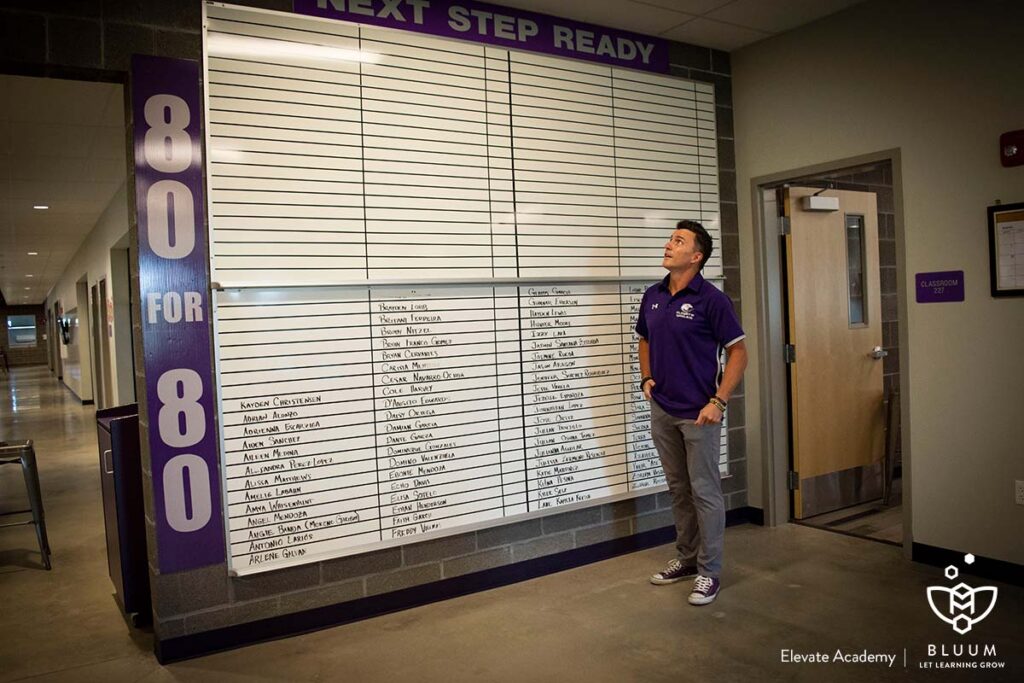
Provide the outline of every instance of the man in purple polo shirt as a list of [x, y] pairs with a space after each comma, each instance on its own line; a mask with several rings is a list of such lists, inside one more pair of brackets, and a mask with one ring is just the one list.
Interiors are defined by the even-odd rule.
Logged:
[[[729, 298], [699, 274], [712, 251], [712, 238], [699, 222], [680, 220], [665, 247], [663, 265], [669, 272], [665, 279], [647, 289], [641, 301], [636, 328], [639, 339], [640, 386], [651, 405], [651, 431], [672, 497], [672, 508], [677, 534], [676, 555], [663, 570], [649, 577], [652, 584], [665, 585], [696, 575], [688, 600], [693, 606], [711, 603], [719, 593], [725, 521], [725, 508], [718, 465], [721, 423], [729, 398], [741, 379], [747, 363], [744, 334]], [[723, 372], [719, 361], [723, 347], [728, 355]]]

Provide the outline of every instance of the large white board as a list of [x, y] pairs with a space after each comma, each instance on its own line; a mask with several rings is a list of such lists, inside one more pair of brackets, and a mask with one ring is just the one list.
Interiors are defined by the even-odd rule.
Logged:
[[[649, 411], [637, 388], [635, 310], [645, 287], [661, 277], [660, 252], [676, 220], [699, 219], [717, 235], [719, 203], [712, 86], [680, 79], [340, 22], [209, 4], [206, 23], [210, 218], [213, 279], [220, 283], [215, 320], [227, 527], [231, 570], [245, 574], [662, 490], [665, 482], [648, 434]], [[705, 268], [707, 278], [721, 278], [717, 252]]]

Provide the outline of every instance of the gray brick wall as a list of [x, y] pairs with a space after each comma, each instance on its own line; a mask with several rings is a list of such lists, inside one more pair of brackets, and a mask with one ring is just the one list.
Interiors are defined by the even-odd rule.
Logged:
[[[132, 312], [135, 346], [147, 520], [156, 633], [166, 639], [376, 595], [569, 550], [670, 525], [669, 497], [663, 493], [486, 529], [451, 537], [239, 578], [228, 578], [225, 564], [161, 576], [157, 567], [148, 433], [141, 340], [140, 311], [137, 305]], [[200, 6], [196, 0], [141, 2], [134, 0], [57, 0], [45, 3], [16, 0], [1, 7], [0, 67], [9, 72], [124, 81], [132, 53], [199, 59], [201, 55]], [[740, 311], [740, 276], [730, 64], [727, 52], [673, 43], [670, 58], [673, 74], [716, 85], [722, 240], [726, 292]], [[723, 482], [728, 510], [746, 506], [744, 405], [742, 385], [729, 403], [729, 443], [731, 476]], [[140, 301], [136, 229], [131, 234], [131, 284], [136, 302]], [[290, 12], [290, 0], [255, 0], [234, 3]], [[134, 218], [134, 186], [129, 174], [130, 215]]]

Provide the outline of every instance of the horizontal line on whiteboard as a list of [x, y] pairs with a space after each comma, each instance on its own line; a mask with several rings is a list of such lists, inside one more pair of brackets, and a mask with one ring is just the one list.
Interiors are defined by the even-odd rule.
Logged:
[[[432, 198], [430, 197], [416, 197], [400, 195], [368, 195], [362, 191], [350, 192], [342, 191], [324, 192], [312, 191], [304, 189], [300, 190], [286, 189], [287, 190], [269, 189], [224, 188], [210, 187], [210, 194], [218, 194], [224, 192], [249, 192], [261, 194], [270, 193], [302, 194], [332, 196], [353, 196], [357, 197], [368, 196], [381, 196], [385, 197], [394, 196], [406, 198]], [[255, 205], [307, 206], [322, 206], [335, 207], [340, 206], [331, 204], [327, 205], [302, 203], [260, 202], [253, 202], [229, 200], [216, 200], [211, 203], [228, 204]], [[300, 182], [308, 182], [304, 179], [294, 179]], [[488, 201], [485, 199], [468, 201]], [[339, 181], [326, 181], [330, 183]], [[356, 183], [344, 183], [348, 184], [358, 184]]]
[[[308, 33], [314, 36], [323, 36], [333, 38], [341, 37], [354, 41], [358, 38], [341, 35], [340, 37], [337, 33], [326, 31], [317, 31], [310, 28], [303, 28], [293, 25], [282, 27], [241, 19], [236, 16], [213, 16], [209, 17], [218, 24], [235, 24], [240, 25], [239, 31], [246, 29], [240, 27], [249, 26], [254, 26], [262, 28], [285, 28], [289, 31], [293, 31], [301, 33]], [[227, 31], [218, 27], [209, 32], [212, 34], [221, 34], [232, 35], [252, 38], [261, 36], [245, 33], [240, 33], [232, 31]], [[310, 22], [309, 26], [319, 26], [323, 24]]]
[[[239, 253], [237, 254], [219, 254], [217, 258], [261, 258], [268, 257], [291, 258], [391, 258], [414, 259], [443, 259], [455, 261], [472, 260], [486, 260], [488, 264], [483, 264], [479, 267], [489, 267], [492, 256], [488, 253], [467, 255], [451, 254], [424, 255], [420, 254], [403, 254], [399, 257], [392, 256], [359, 254], [345, 255], [337, 255], [310, 253], [269, 254], [249, 253]], [[557, 259], [578, 257], [579, 253], [574, 254], [520, 254], [519, 259]], [[478, 247], [483, 251], [490, 249], [491, 245], [484, 244], [438, 243], [431, 243], [431, 246], [447, 247], [458, 246], [469, 246]], [[609, 249], [618, 251], [620, 247], [616, 246], [601, 247], [593, 246], [587, 250], [600, 249]], [[537, 245], [532, 248], [555, 248], [548, 245]], [[228, 267], [229, 270], [239, 270], [245, 268]], [[287, 268], [287, 270], [296, 270], [301, 268]], [[600, 258], [611, 258], [611, 256], [600, 256]], [[246, 242], [240, 242], [232, 244], [246, 244]], [[519, 246], [523, 248], [524, 244], [520, 242]]]
[[503, 285], [516, 286], [538, 285], [624, 283], [644, 283], [649, 285], [653, 279], [661, 279], [656, 276], [600, 276], [534, 277], [525, 277], [466, 278], [462, 279], [448, 278], [427, 280], [401, 279], [369, 279], [336, 282], [328, 283], [299, 283], [293, 284], [281, 283], [267, 284], [260, 282], [249, 283], [245, 282], [225, 283], [217, 281], [211, 282], [211, 288], [216, 291], [239, 289], [267, 289], [290, 288], [300, 289], [319, 288], [340, 288], [407, 287], [426, 288], [432, 285], [469, 286]]
[[[379, 401], [383, 399], [375, 399], [372, 395], [372, 387], [366, 387], [369, 391], [370, 395], [365, 397], [350, 399], [346, 399], [339, 401], [327, 402], [311, 405], [329, 405], [367, 401]], [[478, 404], [484, 401], [478, 398], [471, 398], [452, 401], [447, 402], [443, 405], [452, 405], [460, 403], [471, 403]], [[247, 410], [224, 411], [224, 415], [254, 412], [261, 412], [268, 409], [264, 407], [262, 408], [254, 408]], [[289, 395], [311, 393], [309, 392], [292, 392], [292, 394], [272, 394], [256, 398], [266, 398], [270, 396], [285, 396]], [[355, 411], [356, 413], [365, 412], [373, 412], [373, 410], [382, 410], [380, 411], [393, 410], [390, 408], [382, 408], [378, 409], [374, 408], [364, 411]], [[499, 410], [513, 409], [510, 407], [506, 407], [496, 406]], [[496, 394], [493, 400], [497, 401], [501, 398], [506, 398]], [[240, 399], [224, 399], [227, 400], [242, 400]], [[512, 384], [506, 386], [516, 386], [518, 385]], [[311, 455], [317, 455], [322, 453], [315, 453]], [[521, 408], [517, 404], [516, 409]], [[283, 409], [289, 406], [283, 407], [277, 406]]]
[[[524, 365], [530, 363], [551, 362], [547, 361], [530, 360], [502, 361], [498, 356], [517, 354], [517, 350], [495, 352], [445, 355], [440, 357], [422, 359], [416, 358], [403, 358], [391, 361], [375, 359], [342, 363], [303, 365], [292, 365], [285, 368], [268, 368], [222, 371], [220, 375], [227, 375], [254, 372], [272, 372], [280, 370], [289, 370], [342, 367], [358, 365], [404, 362], [426, 362], [459, 359], [468, 359], [481, 357], [494, 359], [488, 365], [504, 365], [509, 364]], [[617, 344], [595, 346], [617, 347], [620, 351], [579, 357], [585, 360], [614, 358], [620, 358], [618, 363], [604, 363], [600, 365], [585, 365], [573, 367], [608, 367], [612, 365], [625, 365], [626, 361], [621, 360], [626, 356], [621, 348], [627, 345], [621, 342]], [[477, 367], [477, 363], [464, 366], [447, 366], [433, 370], [463, 369]], [[495, 377], [499, 375], [507, 376], [539, 371], [531, 370], [508, 373], [496, 373]], [[499, 343], [513, 343], [509, 342], [483, 341], [481, 345], [495, 345]], [[372, 354], [375, 352], [368, 349], [362, 352], [344, 352], [349, 354], [360, 353]], [[394, 374], [392, 370], [388, 372], [373, 370], [373, 374]], [[254, 360], [250, 359], [225, 359], [220, 362], [224, 363], [239, 360]], [[322, 355], [326, 353], [342, 353], [340, 352], [321, 352], [316, 354], [304, 354], [308, 355]], [[230, 384], [230, 386], [244, 386], [244, 384]], [[522, 385], [521, 381], [514, 385]], [[429, 368], [423, 371], [433, 371]]]
[[[338, 374], [328, 374], [323, 376], [295, 378], [286, 378], [278, 380], [265, 379], [253, 382], [222, 383], [222, 387], [264, 386], [297, 381], [313, 381], [337, 378]], [[620, 356], [619, 361], [578, 367], [589, 369], [615, 368], [622, 370], [626, 363], [621, 359], [622, 341], [595, 345], [587, 348], [599, 348], [603, 347], [620, 349], [620, 354], [604, 354], [600, 357]], [[509, 372], [496, 372], [492, 375], [475, 379], [484, 379], [495, 378], [495, 384], [479, 383], [473, 389], [498, 388], [497, 378], [543, 372], [538, 370], [520, 370]], [[383, 375], [399, 375], [410, 374], [417, 371], [377, 371], [371, 368], [370, 372], [357, 375], [344, 375], [350, 379], [377, 377]], [[524, 387], [555, 382], [569, 382], [587, 378], [569, 378], [545, 380], [530, 379], [524, 379], [515, 385]], [[428, 380], [398, 383], [390, 386], [408, 386], [431, 385], [439, 381], [453, 381], [448, 379]], [[349, 365], [367, 365], [380, 364], [387, 361], [371, 361], [373, 362], [314, 366], [306, 366], [320, 368], [343, 367]], [[433, 371], [448, 370], [456, 370], [479, 367], [478, 365], [440, 367]], [[623, 377], [631, 373], [622, 371], [601, 376], [606, 378]], [[529, 392], [529, 395], [539, 395], [562, 392], [562, 388], [557, 390]], [[527, 363], [537, 363], [543, 361], [522, 361], [523, 366]], [[241, 372], [260, 372], [255, 369]], [[493, 365], [500, 364], [496, 360]], [[432, 370], [424, 370], [421, 372], [429, 372]], [[625, 336], [622, 332], [618, 336]], [[263, 371], [269, 372], [277, 369]]]
[[[354, 161], [389, 162], [393, 160], [363, 157], [341, 157], [329, 154], [318, 154], [306, 152], [292, 152], [246, 149], [231, 149], [230, 152], [244, 152], [256, 154], [264, 154], [321, 158], [337, 158], [350, 159]], [[477, 154], [431, 151], [421, 151], [412, 153], [477, 158], [489, 158], [487, 154]], [[355, 145], [334, 145], [330, 143], [293, 143], [297, 144], [320, 144], [326, 146], [340, 146], [374, 150], [390, 150], [394, 148], [382, 147], [374, 147]], [[448, 162], [442, 162], [447, 165], [487, 168], [487, 165], [461, 164], [455, 164]], [[403, 161], [394, 163], [410, 164], [415, 163], [440, 163], [439, 162], [417, 162]], [[232, 161], [222, 161], [214, 159], [215, 163], [237, 163]], [[211, 154], [218, 151], [212, 150]], [[399, 150], [408, 152], [410, 150]]]
[[[216, 69], [209, 69], [209, 73], [240, 74], [269, 79], [279, 79], [291, 81], [322, 83], [326, 85], [336, 85], [355, 88], [361, 91], [366, 88], [391, 89], [365, 85], [341, 83], [334, 81], [323, 81], [312, 79], [304, 79], [261, 73], [233, 72]], [[479, 81], [479, 87], [467, 85], [457, 85], [445, 86], [477, 91], [481, 93], [496, 92], [486, 87], [487, 83], [482, 73], [478, 76], [456, 76], [462, 79]], [[376, 73], [362, 73], [363, 77], [406, 83], [433, 83], [430, 81], [425, 81], [403, 78]], [[431, 74], [443, 77], [449, 77], [452, 75], [443, 72], [409, 67], [401, 67], [402, 71]], [[211, 80], [209, 85], [217, 85], [241, 87], [265, 87], [215, 81]], [[305, 91], [294, 89], [287, 90], [299, 94], [330, 94], [317, 91]]]
[[[332, 167], [300, 166], [294, 166], [278, 164], [274, 165], [270, 165], [265, 163], [252, 163], [240, 161], [222, 161], [214, 159], [210, 159], [207, 163], [216, 164], [228, 164], [238, 166], [254, 166], [274, 168], [286, 168], [308, 170], [320, 170], [340, 172], [361, 172], [354, 169], [344, 169]], [[289, 178], [266, 177], [254, 176], [266, 179], [285, 180]], [[224, 176], [227, 177], [246, 177], [244, 176]], [[326, 182], [338, 182], [336, 181], [323, 181]], [[259, 152], [265, 154], [269, 152]], [[328, 157], [332, 159], [337, 157]], [[310, 156], [308, 155], [299, 155], [302, 156]]]
[[[628, 87], [620, 82], [615, 83], [613, 86], [615, 93], [630, 93], [642, 95], [646, 95], [671, 100], [679, 100], [681, 104], [688, 105], [680, 109], [695, 109], [698, 102], [695, 98], [693, 90], [677, 90], [674, 92], [658, 92]], [[657, 101], [652, 101], [649, 103], [664, 106], [673, 106], [673, 105]], [[622, 97], [634, 100], [641, 100], [641, 98], [626, 96]], [[630, 86], [636, 82], [628, 82]]]
[[[287, 76], [241, 70], [230, 71], [214, 67], [209, 67], [207, 73], [212, 74], [239, 75], [270, 79], [282, 79], [304, 83], [316, 83], [335, 86], [360, 88], [357, 83], [352, 84], [333, 80], [323, 80], [312, 78], [302, 78], [292, 75]], [[265, 66], [275, 66], [294, 70], [311, 71], [319, 70], [325, 73], [338, 73], [328, 70], [318, 69], [311, 67], [265, 62], [256, 62], [236, 58], [220, 57], [211, 57], [212, 59], [240, 61], [249, 64], [257, 64]], [[210, 79], [207, 84], [212, 85], [239, 86], [234, 83], [229, 83]], [[315, 91], [316, 94], [328, 94]]]
[[[597, 73], [580, 68], [571, 68], [577, 64], [574, 60], [560, 59], [558, 66], [551, 62], [538, 62], [530, 61], [527, 57], [534, 56], [529, 53], [508, 51], [508, 60], [510, 72], [519, 75], [527, 75], [541, 78], [550, 77], [544, 71], [557, 71], [577, 75], [583, 75], [596, 78], [605, 78], [605, 73]], [[523, 67], [529, 67], [541, 72], [539, 73], [523, 70]], [[601, 65], [593, 65], [595, 69], [606, 68]]]
[[[209, 92], [209, 97], [222, 97], [234, 100], [301, 106], [312, 106], [357, 111], [362, 111], [361, 107], [357, 106], [358, 102], [353, 102], [353, 106], [349, 106], [342, 104], [317, 104], [298, 102], [280, 102], [273, 99], [254, 97], [250, 97], [234, 94], [230, 95], [216, 92]], [[341, 95], [325, 95], [342, 100], [346, 99]], [[278, 89], [265, 88], [263, 89], [274, 90], [278, 92], [287, 92], [289, 91]], [[258, 113], [242, 111], [238, 113]], [[237, 87], [254, 87], [252, 86], [234, 86]]]
[[[332, 142], [309, 141], [237, 135], [211, 134], [211, 138], [276, 142], [303, 145], [316, 145], [328, 147], [352, 147], [364, 149], [383, 149], [392, 150], [396, 148], [382, 145]], [[454, 142], [435, 140], [427, 140], [426, 142], [441, 144], [457, 144], [482, 148], [499, 147], [504, 149], [508, 146], [494, 145], [488, 143]], [[383, 135], [366, 135], [362, 136], [392, 140], [402, 140], [419, 142], [424, 140], [420, 138], [415, 138], [381, 134]], [[433, 154], [453, 154], [452, 152], [441, 152], [429, 150], [400, 150], [420, 153]], [[486, 153], [482, 155], [459, 152], [455, 154], [466, 156], [488, 156]], [[272, 153], [259, 150], [237, 150], [233, 149], [230, 151], [251, 151], [255, 153]], [[359, 134], [343, 133], [335, 133], [339, 135], [347, 135], [351, 137], [359, 137]], [[423, 127], [413, 127], [409, 128], [427, 129]], [[486, 136], [484, 132], [475, 135]], [[428, 129], [430, 130], [443, 130], [447, 131], [447, 129]], [[313, 156], [303, 153], [302, 156]]]
[[[256, 342], [237, 344], [219, 344], [219, 348], [235, 348], [255, 346], [283, 345], [348, 341], [361, 339], [361, 337], [330, 339]], [[432, 349], [437, 348], [442, 349], [455, 348], [463, 346], [474, 346], [480, 344], [494, 344], [494, 341], [474, 341], [470, 342], [458, 342], [450, 344], [417, 346], [416, 350]], [[629, 331], [621, 330], [617, 332], [611, 331], [601, 333], [597, 336], [610, 336], [615, 335], [632, 338], [632, 326], [624, 323], [605, 323], [606, 326], [630, 327]], [[620, 341], [595, 344], [586, 348], [600, 348], [604, 347], [611, 348], [624, 346], [632, 342]], [[397, 338], [441, 336], [441, 332], [421, 335], [390, 335], [389, 338]], [[596, 336], [591, 333], [587, 334], [560, 337], [557, 339], [570, 339]], [[252, 360], [256, 356], [249, 356], [244, 358], [238, 358], [222, 359], [222, 362], [228, 360]], [[450, 333], [444, 336], [452, 336], [456, 334], [477, 334], [470, 332]], [[309, 354], [281, 354], [282, 356], [303, 355]], [[348, 326], [364, 328], [368, 325]], [[542, 337], [536, 339], [555, 339]], [[329, 379], [330, 377], [317, 378], [320, 379]], [[295, 381], [293, 380], [280, 380], [284, 381]], [[245, 386], [240, 384], [235, 386]]]
[[[326, 121], [337, 121], [337, 119], [328, 117], [281, 113], [267, 114], [243, 110], [230, 109], [214, 107], [210, 107], [209, 112], [220, 112], [231, 113], [248, 114], [269, 115], [277, 117], [282, 117]], [[237, 124], [225, 124], [228, 125], [239, 125]], [[243, 98], [232, 98], [235, 99], [245, 99]], [[316, 105], [320, 107], [325, 105]], [[255, 100], [258, 101], [265, 101], [263, 100]]]
[[[299, 66], [294, 63], [285, 63], [268, 61], [260, 57], [252, 59], [248, 59], [238, 56], [231, 57], [214, 55], [209, 55], [209, 59], [214, 60], [220, 60], [240, 62], [263, 66], [280, 67], [294, 69], [300, 69], [303, 71], [322, 71], [328, 73], [337, 73], [337, 69], [332, 69], [328, 67], [320, 67], [309, 64], [303, 64]], [[222, 71], [224, 70], [210, 69], [210, 71]], [[223, 71], [227, 74], [232, 72]], [[252, 75], [262, 75], [260, 74], [249, 74]]]
[[[293, 271], [297, 272], [330, 270], [353, 271], [365, 270], [366, 266], [352, 266], [348, 267], [336, 266], [297, 266], [284, 268], [279, 267], [277, 271]], [[221, 266], [218, 271], [233, 271], [266, 270], [266, 265], [261, 266]], [[409, 267], [409, 271], [422, 270], [439, 270], [450, 269], [454, 267], [442, 265], [435, 266], [423, 265], [418, 265], [414, 268]], [[550, 268], [549, 264], [535, 264], [519, 263], [518, 268]], [[467, 265], [463, 264], [457, 268], [489, 268], [494, 264], [480, 265]], [[582, 268], [603, 267], [602, 265], [592, 266], [570, 266], [570, 268]], [[390, 269], [383, 266], [372, 266], [371, 270]], [[558, 258], [571, 259], [573, 256], [564, 256], [560, 257], [553, 256], [544, 258]], [[462, 259], [485, 258], [490, 259], [489, 257], [458, 257]], [[358, 256], [354, 257], [323, 257], [326, 258], [362, 258]], [[365, 257], [385, 259], [390, 257]], [[257, 258], [272, 258], [262, 255]], [[440, 258], [455, 258], [453, 257], [436, 257]], [[531, 259], [540, 257], [526, 257]], [[425, 287], [426, 283], [419, 286]], [[613, 267], [609, 264], [605, 267]]]
[[[578, 390], [594, 390], [615, 387], [614, 391], [602, 393], [595, 393], [581, 397], [582, 400], [612, 396], [617, 396], [622, 394], [621, 390], [625, 383], [621, 381], [591, 385]], [[414, 394], [399, 394], [389, 397], [377, 397], [373, 395], [363, 400], [372, 400], [383, 401], [387, 398], [402, 398], [451, 394], [461, 391], [479, 391], [478, 386], [464, 389], [447, 389], [429, 392], [418, 392]], [[258, 394], [253, 396], [225, 398], [221, 400], [238, 400], [254, 398], [266, 398], [265, 394]], [[536, 401], [528, 405], [539, 405], [555, 402], [551, 401]], [[529, 395], [541, 395], [555, 392], [537, 392]], [[307, 390], [300, 392], [292, 392], [290, 393], [307, 394], [312, 393]], [[363, 389], [373, 389], [372, 385], [361, 387], [353, 387]], [[271, 394], [276, 396], [291, 395], [286, 393]], [[529, 406], [524, 403], [522, 407], [525, 408]], [[441, 380], [451, 382], [457, 380]], [[328, 389], [323, 391], [337, 391]], [[522, 396], [525, 400], [526, 395]]]

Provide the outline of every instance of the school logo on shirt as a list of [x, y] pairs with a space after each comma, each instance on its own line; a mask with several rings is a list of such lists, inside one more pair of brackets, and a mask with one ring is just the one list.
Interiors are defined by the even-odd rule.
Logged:
[[676, 317], [685, 319], [689, 320], [693, 320], [695, 316], [694, 311], [693, 305], [688, 303], [684, 303], [676, 313]]
[[652, 310], [656, 310], [658, 308], [659, 304], [658, 303], [654, 303], [650, 306]]

